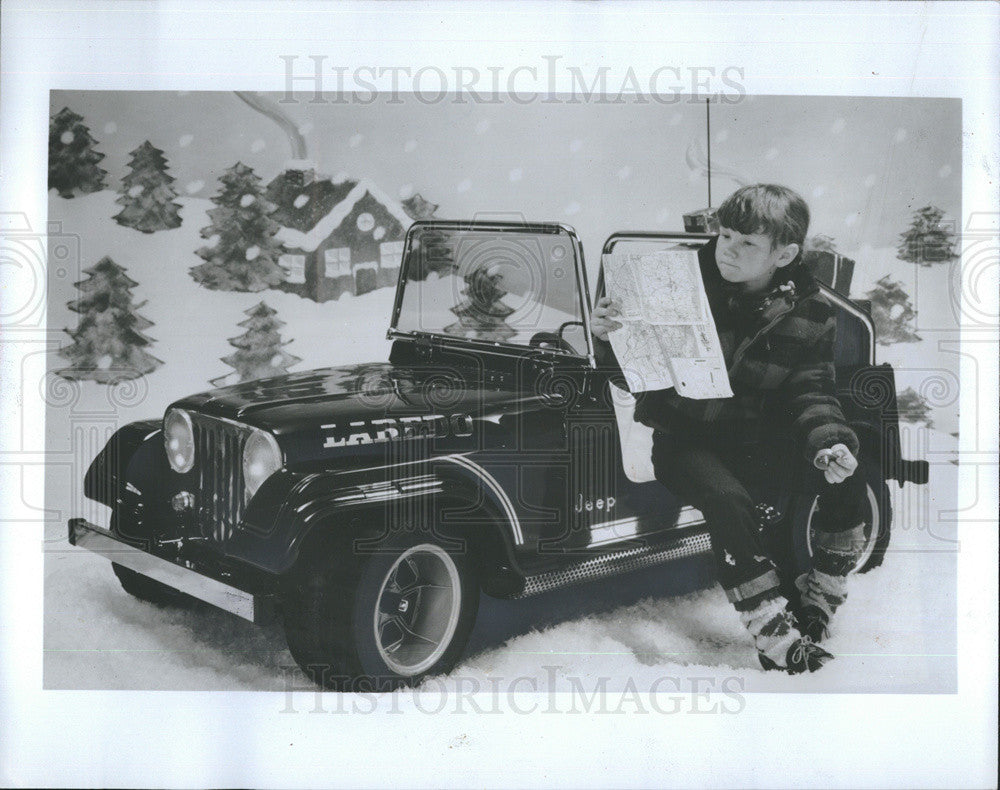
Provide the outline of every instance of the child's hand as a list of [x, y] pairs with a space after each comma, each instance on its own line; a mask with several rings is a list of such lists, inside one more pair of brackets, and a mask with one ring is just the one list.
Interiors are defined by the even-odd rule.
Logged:
[[844, 444], [837, 444], [830, 448], [821, 450], [814, 457], [814, 466], [823, 470], [827, 481], [834, 484], [839, 484], [852, 475], [858, 466], [858, 461]]
[[594, 308], [591, 319], [591, 331], [596, 338], [603, 341], [607, 341], [608, 333], [622, 328], [622, 324], [612, 319], [613, 316], [619, 315], [620, 304], [609, 297], [602, 297]]

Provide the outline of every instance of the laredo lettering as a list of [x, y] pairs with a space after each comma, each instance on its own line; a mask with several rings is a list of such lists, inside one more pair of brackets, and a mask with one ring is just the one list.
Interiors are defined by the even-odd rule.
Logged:
[[329, 448], [419, 438], [428, 438], [452, 436], [457, 437], [471, 436], [473, 429], [473, 421], [469, 414], [458, 414], [447, 417], [443, 415], [404, 416], [397, 418], [383, 418], [351, 422], [345, 425], [336, 423], [321, 425], [322, 429], [333, 432], [325, 437], [323, 448]]

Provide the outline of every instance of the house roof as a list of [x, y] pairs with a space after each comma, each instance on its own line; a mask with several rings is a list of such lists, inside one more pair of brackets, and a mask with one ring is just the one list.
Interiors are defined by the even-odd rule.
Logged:
[[398, 202], [390, 198], [368, 179], [360, 179], [342, 201], [337, 204], [309, 232], [301, 232], [291, 228], [283, 227], [279, 230], [275, 237], [288, 248], [296, 248], [311, 253], [340, 226], [359, 200], [368, 192], [393, 216], [400, 222], [405, 230], [413, 222]]

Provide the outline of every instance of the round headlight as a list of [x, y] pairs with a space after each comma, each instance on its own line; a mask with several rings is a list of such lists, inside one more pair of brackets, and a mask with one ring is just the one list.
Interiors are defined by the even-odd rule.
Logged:
[[262, 483], [282, 466], [282, 456], [276, 440], [271, 434], [260, 431], [254, 431], [248, 438], [244, 446], [243, 459], [243, 470], [246, 495], [248, 499], [255, 493]]
[[195, 447], [193, 426], [190, 415], [185, 411], [178, 409], [173, 409], [167, 413], [164, 419], [164, 446], [171, 467], [175, 472], [184, 473], [190, 471], [194, 464], [195, 458]]

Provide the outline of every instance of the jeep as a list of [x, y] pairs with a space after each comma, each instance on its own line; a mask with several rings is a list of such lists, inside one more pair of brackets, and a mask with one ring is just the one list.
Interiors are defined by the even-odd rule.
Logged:
[[[127, 593], [163, 605], [190, 595], [257, 623], [276, 612], [295, 660], [317, 684], [330, 689], [391, 688], [449, 670], [461, 655], [483, 594], [514, 599], [708, 552], [711, 546], [701, 515], [652, 479], [649, 430], [632, 420], [634, 401], [596, 361], [590, 326], [591, 301], [582, 247], [573, 228], [559, 224], [427, 220], [413, 223], [406, 236], [388, 336], [392, 343], [388, 360], [252, 380], [186, 397], [170, 405], [162, 416], [121, 427], [85, 473], [85, 496], [106, 506], [107, 525], [71, 518], [69, 542], [107, 557]], [[866, 544], [855, 570], [862, 572], [879, 564], [889, 540], [891, 513], [886, 480], [926, 482], [927, 464], [901, 458], [893, 370], [874, 361], [874, 326], [865, 310], [828, 286], [822, 290], [838, 310], [837, 372], [839, 397], [861, 440], [870, 509]], [[773, 537], [776, 554], [796, 572], [808, 568], [813, 496], [780, 490], [761, 495], [761, 526]], [[602, 250], [696, 249], [713, 237], [696, 233], [616, 233]]]

